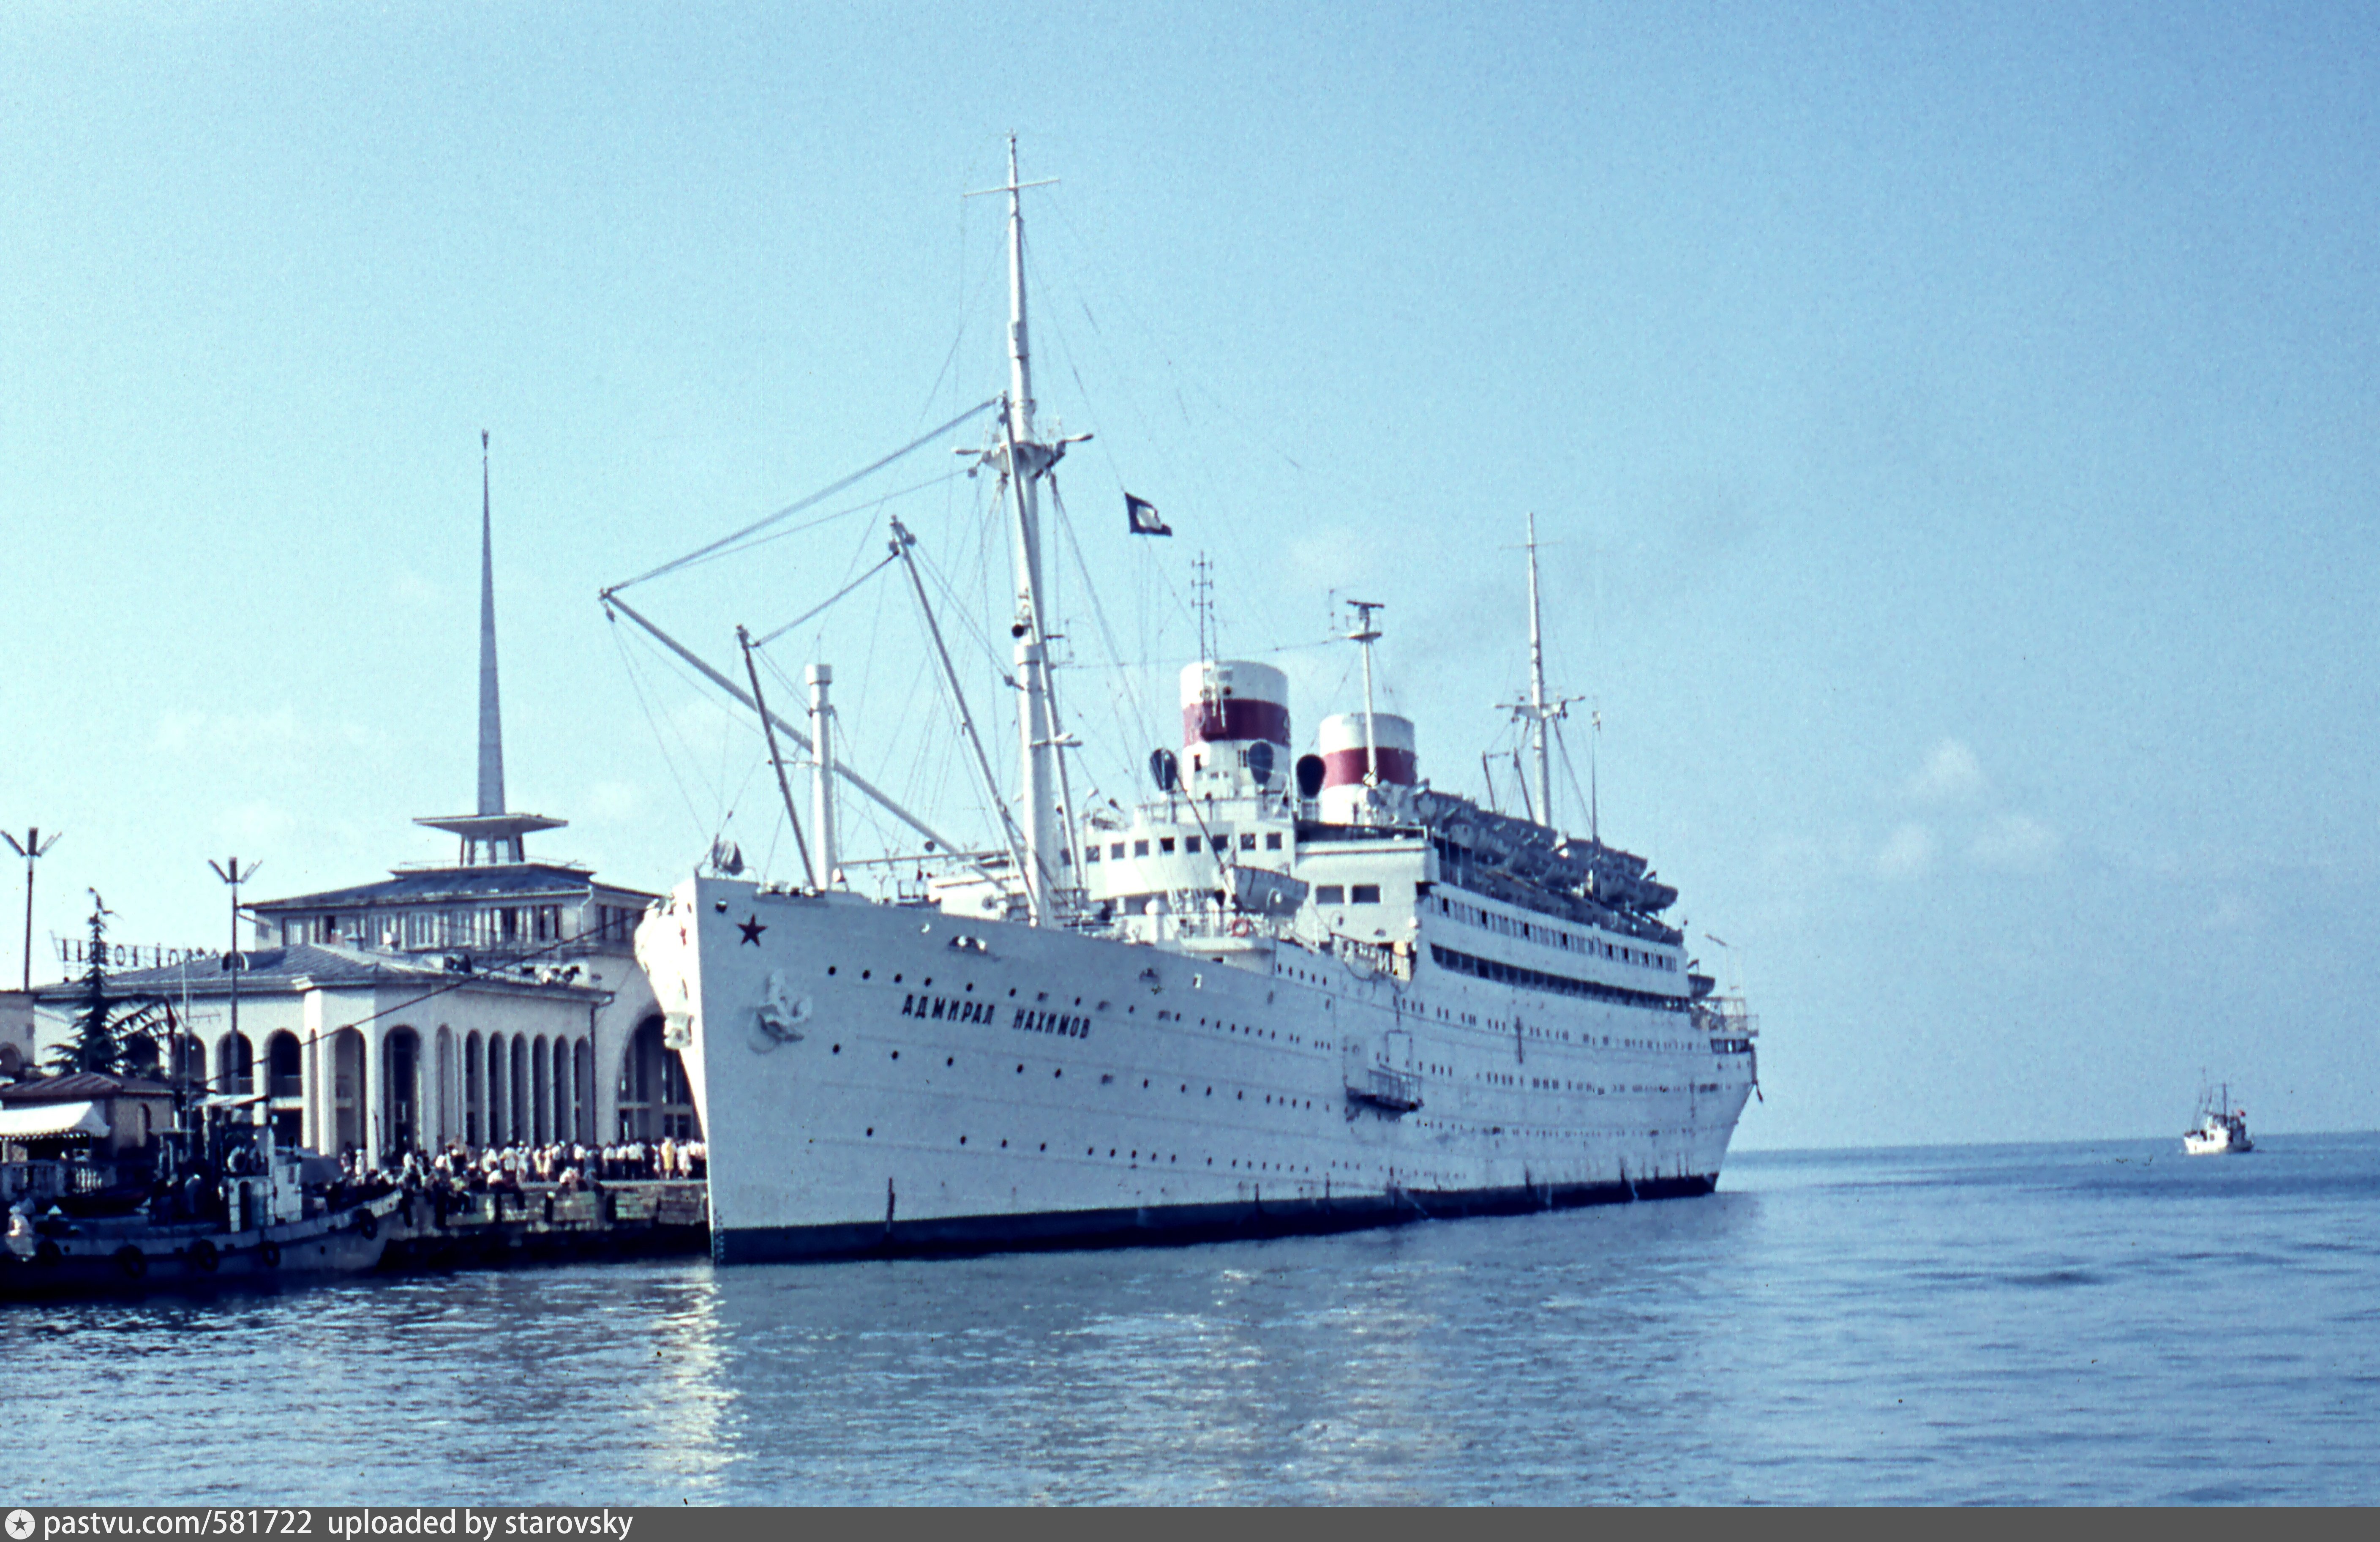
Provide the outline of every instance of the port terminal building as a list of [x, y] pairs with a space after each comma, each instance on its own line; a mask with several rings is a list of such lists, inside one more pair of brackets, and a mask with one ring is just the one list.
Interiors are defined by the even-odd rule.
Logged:
[[[602, 880], [577, 864], [530, 858], [527, 841], [565, 821], [506, 808], [496, 658], [492, 540], [483, 484], [478, 799], [474, 813], [417, 820], [457, 838], [455, 861], [405, 867], [362, 885], [242, 905], [253, 920], [252, 945], [230, 955], [191, 955], [162, 967], [110, 973], [111, 998], [165, 1002], [175, 1023], [166, 1056], [168, 1079], [247, 1107], [281, 1139], [325, 1153], [387, 1159], [408, 1148], [688, 1138], [699, 1135], [687, 1081], [633, 946], [634, 929], [655, 894]], [[47, 1021], [71, 1018], [83, 988], [66, 981], [32, 991]], [[15, 1050], [13, 1014], [0, 1027]]]

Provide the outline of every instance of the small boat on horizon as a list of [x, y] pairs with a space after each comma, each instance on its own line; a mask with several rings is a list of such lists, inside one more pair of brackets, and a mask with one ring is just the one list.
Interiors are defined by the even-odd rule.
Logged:
[[2247, 1130], [2244, 1110], [2233, 1107], [2226, 1083], [2217, 1093], [2202, 1093], [2197, 1125], [2185, 1133], [2182, 1138], [2185, 1153], [2195, 1156], [2245, 1153], [2254, 1149]]

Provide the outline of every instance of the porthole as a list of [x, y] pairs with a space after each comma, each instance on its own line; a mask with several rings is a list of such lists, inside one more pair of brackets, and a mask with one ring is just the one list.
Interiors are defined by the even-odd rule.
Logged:
[[896, 1049], [891, 1052], [891, 1059], [897, 1061], [900, 1053]]
[[954, 1057], [946, 1057], [946, 1066], [950, 1066], [954, 1065]]
[[1024, 1064], [1020, 1062], [1016, 1067], [1016, 1073], [1021, 1075], [1025, 1069]]
[[865, 980], [869, 979], [872, 974], [872, 970], [867, 969], [863, 969], [861, 977]]
[[837, 972], [837, 966], [831, 965], [826, 971], [829, 977], [833, 977]]
[[870, 1126], [866, 1129], [866, 1135], [872, 1137], [873, 1134], [873, 1127]]
[[1057, 1068], [1053, 1070], [1053, 1079], [1059, 1078], [1062, 1078], [1062, 1068]]
[[962, 1135], [959, 1138], [959, 1143], [962, 1147], [967, 1144], [967, 1135]]
[[841, 1047], [839, 1043], [832, 1047], [831, 1053], [839, 1055]]

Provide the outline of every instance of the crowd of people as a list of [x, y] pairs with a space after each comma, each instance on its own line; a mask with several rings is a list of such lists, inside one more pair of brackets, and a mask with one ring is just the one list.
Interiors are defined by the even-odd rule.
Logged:
[[341, 1159], [348, 1184], [359, 1189], [378, 1179], [414, 1190], [443, 1189], [453, 1193], [518, 1192], [529, 1185], [552, 1185], [567, 1194], [596, 1188], [606, 1183], [698, 1179], [705, 1176], [707, 1151], [703, 1141], [665, 1136], [657, 1141], [633, 1140], [589, 1147], [578, 1142], [533, 1144], [519, 1142], [498, 1147], [474, 1147], [456, 1141], [430, 1153], [412, 1147], [375, 1167], [358, 1151]]

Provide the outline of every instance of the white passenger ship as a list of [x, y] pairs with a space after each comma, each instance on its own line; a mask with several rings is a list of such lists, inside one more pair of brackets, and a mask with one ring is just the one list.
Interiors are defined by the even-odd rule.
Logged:
[[[1151, 758], [1159, 794], [1133, 812], [1079, 818], [1070, 805], [1042, 625], [1038, 495], [1064, 445], [1036, 439], [1022, 280], [1022, 220], [1013, 141], [1008, 175], [1012, 381], [987, 464], [1000, 475], [1017, 558], [1014, 627], [1022, 789], [1000, 854], [904, 903], [875, 903], [837, 885], [833, 795], [838, 778], [874, 793], [834, 759], [829, 671], [813, 665], [808, 722], [774, 717], [759, 696], [679, 652], [812, 752], [808, 883], [778, 886], [716, 875], [689, 878], [646, 917], [637, 945], [687, 1071], [709, 1151], [714, 1254], [722, 1261], [1165, 1240], [1343, 1227], [1708, 1193], [1756, 1075], [1751, 1021], [1692, 968], [1681, 932], [1659, 918], [1677, 898], [1635, 856], [1427, 787], [1411, 722], [1373, 709], [1370, 604], [1349, 636], [1364, 651], [1365, 703], [1318, 724], [1316, 752], [1294, 759], [1287, 677], [1261, 662], [1200, 659], [1181, 674], [1182, 749]], [[1538, 658], [1534, 540], [1531, 601], [1536, 810], [1550, 809], [1549, 703]], [[657, 632], [610, 589], [605, 601]]]

